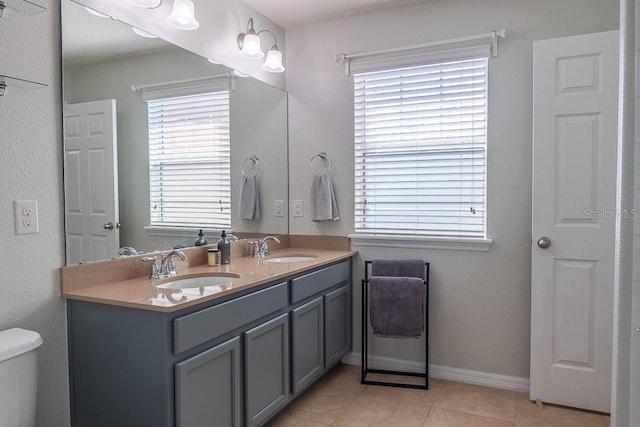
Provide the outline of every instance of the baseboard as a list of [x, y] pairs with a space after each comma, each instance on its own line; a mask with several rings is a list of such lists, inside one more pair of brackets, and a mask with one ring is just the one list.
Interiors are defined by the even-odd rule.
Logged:
[[[529, 379], [485, 372], [457, 368], [439, 365], [429, 364], [429, 376], [434, 378], [490, 387], [520, 392], [529, 392]], [[394, 370], [410, 372], [424, 372], [424, 364], [417, 362], [378, 356], [369, 356], [369, 367], [376, 369]], [[348, 364], [357, 365], [361, 364], [361, 353], [351, 352], [342, 358], [342, 362]]]

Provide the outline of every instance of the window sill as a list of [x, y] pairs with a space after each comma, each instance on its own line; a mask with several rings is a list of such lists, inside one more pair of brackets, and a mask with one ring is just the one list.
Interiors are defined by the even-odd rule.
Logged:
[[351, 234], [347, 236], [350, 240], [353, 247], [385, 247], [415, 249], [425, 249], [448, 250], [463, 251], [488, 252], [493, 242], [493, 239], [479, 238], [430, 237], [418, 236], [384, 235]]
[[144, 228], [150, 237], [151, 236], [176, 237], [181, 238], [187, 236], [194, 236], [194, 240], [196, 238], [200, 229], [204, 231], [205, 235], [211, 236], [220, 234], [220, 231], [216, 229], [206, 228], [190, 228], [172, 227], [150, 226], [145, 226]]

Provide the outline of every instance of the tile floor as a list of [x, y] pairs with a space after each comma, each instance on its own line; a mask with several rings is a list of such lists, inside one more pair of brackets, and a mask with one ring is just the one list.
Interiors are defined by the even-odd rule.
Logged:
[[559, 427], [609, 427], [609, 419], [607, 415], [550, 405], [539, 406], [530, 401], [527, 394], [436, 379], [429, 379], [429, 390], [422, 390], [360, 384], [360, 367], [351, 365], [338, 365], [270, 423], [267, 427], [311, 427], [334, 426], [365, 427], [431, 427], [466, 426], [483, 427], [536, 427], [540, 426]]

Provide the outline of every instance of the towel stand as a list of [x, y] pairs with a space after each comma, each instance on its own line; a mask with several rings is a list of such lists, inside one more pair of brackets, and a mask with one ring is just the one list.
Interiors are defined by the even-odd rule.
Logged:
[[[425, 287], [424, 298], [425, 298], [424, 307], [425, 311], [424, 326], [425, 354], [424, 352], [424, 373], [420, 372], [413, 372], [377, 369], [372, 369], [368, 367], [368, 355], [369, 307], [369, 272], [371, 261], [365, 261], [365, 276], [362, 282], [362, 325], [361, 338], [362, 342], [361, 359], [361, 383], [364, 384], [388, 386], [418, 389], [428, 389], [428, 377], [429, 321], [429, 263], [425, 263], [424, 283]], [[406, 376], [411, 377], [419, 377], [424, 378], [424, 385], [420, 384], [411, 384], [388, 381], [379, 381], [367, 380], [366, 378], [369, 373]]]

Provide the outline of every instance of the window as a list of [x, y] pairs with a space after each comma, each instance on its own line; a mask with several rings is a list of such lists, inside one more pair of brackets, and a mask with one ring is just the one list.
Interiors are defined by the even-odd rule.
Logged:
[[397, 67], [354, 74], [355, 176], [355, 232], [378, 235], [396, 235], [485, 238], [485, 191], [487, 124], [487, 57], [474, 58], [412, 66]]
[[148, 100], [150, 211], [150, 225], [163, 227], [214, 228], [230, 228], [231, 223], [230, 204], [230, 142], [229, 119], [229, 90], [215, 92]]

